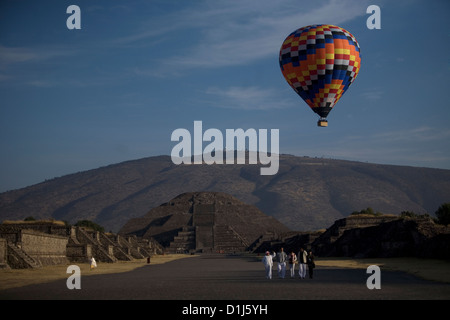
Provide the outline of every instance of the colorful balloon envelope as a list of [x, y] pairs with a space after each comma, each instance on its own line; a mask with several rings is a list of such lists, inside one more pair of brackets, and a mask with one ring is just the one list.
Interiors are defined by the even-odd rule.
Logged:
[[281, 70], [287, 82], [294, 90], [309, 106], [312, 110], [320, 116], [318, 126], [328, 126], [327, 117], [329, 113], [358, 75], [361, 63], [360, 48], [358, 43], [353, 35], [344, 29], [337, 26], [323, 24], [303, 27], [291, 33], [284, 41], [280, 50], [279, 61]]

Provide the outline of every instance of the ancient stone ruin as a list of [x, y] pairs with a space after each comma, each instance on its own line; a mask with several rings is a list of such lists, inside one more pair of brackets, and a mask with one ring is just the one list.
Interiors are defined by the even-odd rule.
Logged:
[[101, 262], [131, 261], [137, 259], [144, 259], [158, 253], [162, 253], [163, 248], [155, 241], [151, 239], [139, 239], [135, 236], [124, 237], [120, 235], [95, 231], [82, 227], [66, 226], [62, 221], [5, 221], [0, 226], [0, 268], [36, 268], [46, 265], [66, 264], [72, 262], [89, 262], [92, 257]]
[[413, 256], [450, 259], [450, 226], [437, 225], [430, 217], [408, 218], [392, 215], [352, 215], [338, 220], [326, 230], [303, 232], [292, 231], [272, 217], [266, 215], [254, 206], [246, 204], [228, 194], [216, 192], [193, 192], [181, 194], [168, 202], [152, 209], [142, 217], [129, 220], [117, 234], [100, 232], [82, 227], [66, 226], [62, 221], [5, 221], [0, 226], [0, 268], [37, 268], [41, 266], [74, 262], [88, 262], [93, 256], [97, 261], [110, 263], [147, 258], [154, 254], [171, 253], [232, 253], [245, 252], [262, 253], [268, 250], [278, 251], [282, 246], [286, 252], [298, 252], [299, 248], [312, 249], [316, 256], [379, 257]]
[[246, 204], [228, 194], [217, 192], [195, 192], [193, 193], [184, 193], [164, 204], [151, 210], [143, 217], [132, 219], [120, 230], [119, 234], [135, 235], [147, 239], [152, 238], [156, 240], [170, 252], [234, 252], [253, 251], [261, 239], [268, 235], [273, 237], [290, 230], [272, 217], [266, 215], [254, 206]]
[[391, 215], [372, 216], [357, 215], [338, 220], [311, 243], [311, 247], [318, 256], [340, 256], [360, 258], [389, 257], [410, 257], [431, 258], [450, 259], [450, 226], [436, 224], [430, 217], [403, 217]]

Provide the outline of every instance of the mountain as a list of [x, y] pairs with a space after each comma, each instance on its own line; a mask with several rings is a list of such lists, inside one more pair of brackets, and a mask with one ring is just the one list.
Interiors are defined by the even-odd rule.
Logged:
[[106, 230], [116, 232], [130, 219], [143, 216], [150, 210], [185, 192], [211, 191], [228, 193], [243, 202], [257, 207], [264, 213], [272, 216], [292, 230], [302, 231], [326, 228], [336, 220], [346, 216], [352, 212], [370, 207], [379, 212], [398, 214], [402, 211], [412, 211], [418, 214], [427, 212], [433, 214], [442, 203], [450, 201], [450, 170], [374, 164], [351, 161], [281, 155], [278, 174], [270, 176], [261, 176], [259, 165], [216, 164], [212, 165], [174, 165], [169, 156], [158, 156], [129, 161], [64, 176], [20, 189], [0, 193], [0, 220], [14, 220], [32, 216], [37, 219], [53, 218], [71, 223], [86, 219], [104, 226]]

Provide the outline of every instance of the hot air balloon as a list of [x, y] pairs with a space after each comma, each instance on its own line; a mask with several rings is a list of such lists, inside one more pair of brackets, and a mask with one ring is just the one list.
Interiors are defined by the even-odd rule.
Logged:
[[322, 24], [302, 27], [293, 32], [285, 39], [280, 50], [279, 62], [282, 73], [288, 83], [294, 90], [309, 106], [312, 110], [320, 116], [317, 126], [324, 127], [328, 126], [327, 116], [343, 94], [353, 82], [359, 73], [361, 61], [359, 44], [351, 33], [342, 28], [332, 25]]

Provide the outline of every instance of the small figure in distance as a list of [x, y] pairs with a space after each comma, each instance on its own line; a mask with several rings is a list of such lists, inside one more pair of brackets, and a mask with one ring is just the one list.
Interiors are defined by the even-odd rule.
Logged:
[[310, 250], [307, 257], [307, 262], [308, 266], [309, 276], [312, 280], [313, 277], [313, 272], [315, 267], [314, 256], [311, 250]]
[[299, 252], [298, 253], [299, 270], [298, 272], [300, 279], [304, 279], [306, 275], [307, 258], [307, 254], [306, 249], [305, 251], [303, 247], [301, 247]]
[[295, 276], [295, 265], [297, 262], [297, 257], [293, 251], [292, 251], [289, 257], [290, 273], [291, 278], [294, 278]]
[[272, 279], [272, 275], [273, 259], [276, 255], [274, 251], [272, 256], [269, 251], [266, 251], [265, 255], [262, 260], [263, 263], [265, 267], [266, 274], [266, 278], [268, 279]]
[[287, 258], [287, 254], [285, 253], [283, 248], [281, 248], [279, 253], [277, 255], [277, 259], [278, 275], [279, 277], [284, 279], [285, 278], [286, 264]]

